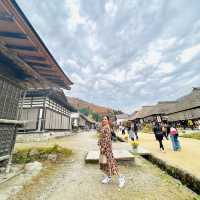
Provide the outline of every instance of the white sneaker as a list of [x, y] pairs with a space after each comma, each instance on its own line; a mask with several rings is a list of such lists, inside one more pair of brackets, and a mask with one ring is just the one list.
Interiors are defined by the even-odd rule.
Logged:
[[112, 180], [112, 178], [107, 176], [102, 180], [102, 184], [107, 184], [111, 182]]
[[120, 188], [124, 187], [125, 183], [125, 178], [126, 177], [122, 176], [121, 177], [120, 176], [118, 180], [119, 184], [118, 183], [119, 188]]

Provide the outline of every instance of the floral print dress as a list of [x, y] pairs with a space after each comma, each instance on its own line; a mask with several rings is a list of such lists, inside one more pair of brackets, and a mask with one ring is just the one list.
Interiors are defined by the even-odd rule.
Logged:
[[116, 160], [114, 158], [112, 151], [111, 131], [109, 125], [105, 125], [107, 126], [103, 126], [100, 131], [100, 137], [99, 141], [100, 149], [100, 154], [101, 154], [105, 155], [107, 159], [107, 163], [105, 164], [100, 163], [100, 169], [105, 172], [105, 173], [107, 176], [118, 175], [118, 169]]

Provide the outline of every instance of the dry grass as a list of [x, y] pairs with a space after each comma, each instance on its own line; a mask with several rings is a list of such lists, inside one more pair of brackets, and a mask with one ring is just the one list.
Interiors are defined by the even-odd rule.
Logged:
[[197, 133], [183, 134], [179, 137], [190, 138], [200, 140], [200, 132], [195, 132]]

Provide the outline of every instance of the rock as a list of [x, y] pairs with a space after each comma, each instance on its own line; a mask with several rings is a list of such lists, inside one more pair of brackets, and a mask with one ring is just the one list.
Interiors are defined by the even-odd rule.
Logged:
[[30, 163], [26, 164], [25, 169], [28, 173], [35, 173], [33, 174], [37, 173], [36, 174], [40, 172], [42, 168], [42, 164], [40, 162], [36, 161], [32, 162], [34, 163]]
[[4, 173], [6, 170], [6, 168], [4, 167], [0, 167], [0, 173]]
[[49, 154], [47, 159], [51, 161], [56, 162], [58, 158], [58, 155], [56, 154]]
[[29, 154], [31, 156], [35, 156], [39, 155], [39, 151], [36, 149], [32, 149]]

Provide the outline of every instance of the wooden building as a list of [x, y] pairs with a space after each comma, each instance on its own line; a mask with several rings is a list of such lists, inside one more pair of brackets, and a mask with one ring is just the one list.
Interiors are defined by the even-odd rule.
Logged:
[[82, 129], [94, 129], [95, 127], [96, 122], [93, 120], [92, 120], [87, 116], [81, 113], [80, 114], [79, 123], [79, 127]]
[[19, 131], [27, 132], [34, 131], [38, 132], [42, 132], [52, 130], [71, 130], [71, 112], [75, 112], [76, 110], [69, 104], [65, 95], [62, 90], [54, 88], [54, 89], [33, 90], [27, 91], [26, 97], [25, 97], [23, 105], [23, 109], [21, 119], [27, 122], [25, 127]]
[[[33, 28], [32, 26], [14, 0], [1, 0], [0, 3], [0, 163], [4, 165], [10, 157], [13, 148], [15, 143], [17, 125], [18, 126], [24, 123], [18, 120], [21, 118], [23, 100], [27, 89], [34, 89], [61, 88], [70, 89], [71, 82], [61, 69], [40, 38]], [[19, 103], [22, 96], [21, 105]]]

